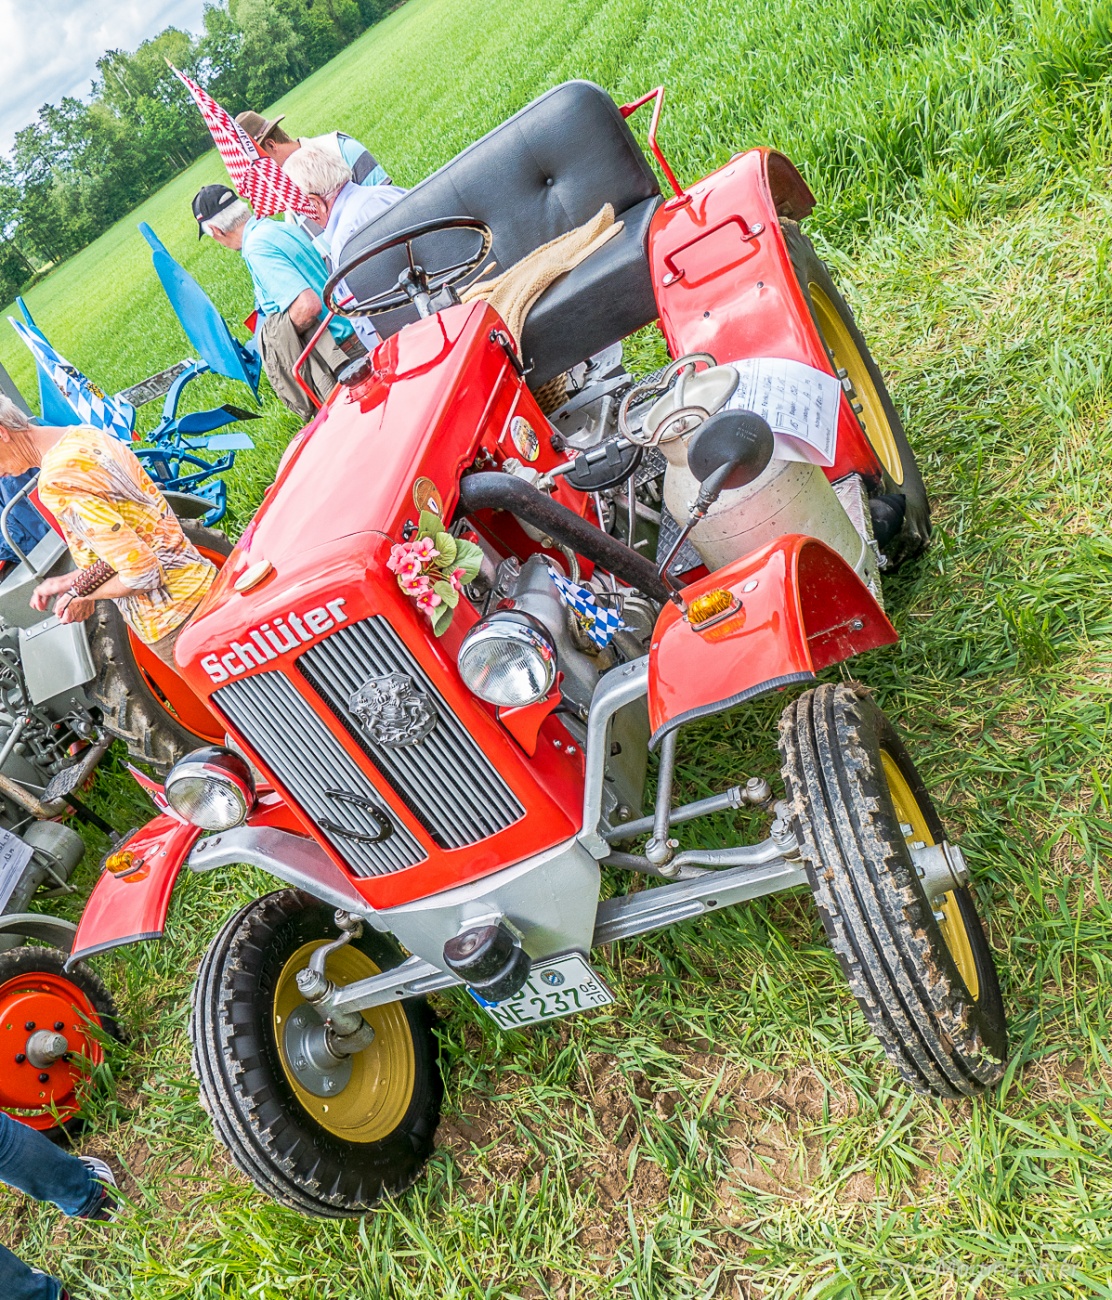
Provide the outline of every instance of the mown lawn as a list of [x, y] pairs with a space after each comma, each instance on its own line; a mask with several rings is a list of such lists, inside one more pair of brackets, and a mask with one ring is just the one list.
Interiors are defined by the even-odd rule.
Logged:
[[[0, 1202], [24, 1253], [59, 1271], [85, 1297], [553, 1297], [1012, 1297], [1112, 1296], [1112, 1065], [1109, 1044], [1112, 909], [1104, 867], [1112, 835], [1106, 743], [1112, 699], [1112, 481], [1106, 432], [1112, 412], [1112, 195], [1112, 5], [1081, 0], [769, 0], [761, 6], [672, 0], [413, 0], [277, 106], [300, 134], [342, 126], [365, 139], [401, 182], [410, 184], [542, 90], [574, 75], [596, 79], [621, 100], [667, 81], [662, 140], [680, 176], [691, 180], [749, 144], [772, 143], [797, 160], [821, 202], [808, 227], [847, 288], [902, 407], [935, 501], [936, 541], [930, 555], [887, 587], [901, 643], [855, 666], [903, 729], [972, 865], [1004, 982], [1014, 1041], [1013, 1067], [995, 1096], [954, 1105], [908, 1094], [864, 1026], [805, 896], [752, 905], [611, 952], [601, 965], [622, 996], [612, 1009], [528, 1034], [500, 1035], [460, 996], [440, 1000], [448, 1090], [440, 1150], [419, 1187], [359, 1223], [318, 1223], [274, 1206], [229, 1168], [198, 1103], [185, 1033], [191, 975], [218, 921], [268, 883], [242, 872], [183, 881], [165, 940], [102, 961], [134, 1036], [116, 1056], [87, 1149], [119, 1153], [132, 1206], [113, 1230], [87, 1229], [9, 1197]], [[134, 222], [147, 219], [234, 322], [251, 308], [239, 260], [194, 237], [187, 201], [199, 185], [222, 177], [210, 155], [28, 295], [40, 323], [71, 359], [108, 387], [128, 384], [184, 355], [186, 345], [163, 300]], [[780, 699], [705, 726], [684, 752], [684, 792], [695, 796], [774, 766], [773, 726]], [[257, 451], [242, 456], [233, 481], [235, 528], [247, 520], [295, 423], [268, 398]], [[142, 799], [117, 771], [101, 775], [96, 805], [123, 828], [143, 818]], [[14, 333], [2, 333], [0, 359], [26, 387], [31, 366]]]

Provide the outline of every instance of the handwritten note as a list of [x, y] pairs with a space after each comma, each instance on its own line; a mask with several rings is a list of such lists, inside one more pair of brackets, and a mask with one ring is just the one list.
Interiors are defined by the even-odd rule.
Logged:
[[4, 912], [23, 874], [24, 870], [32, 855], [32, 848], [16, 835], [0, 827], [0, 913]]
[[754, 411], [766, 420], [776, 436], [776, 458], [828, 466], [834, 463], [841, 388], [838, 378], [799, 362], [782, 358], [751, 358], [731, 363], [739, 376], [738, 388], [726, 404], [726, 409]]

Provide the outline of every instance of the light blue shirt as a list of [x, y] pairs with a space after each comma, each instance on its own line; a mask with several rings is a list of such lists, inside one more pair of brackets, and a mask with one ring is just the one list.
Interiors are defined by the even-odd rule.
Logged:
[[[244, 227], [241, 251], [253, 282], [256, 308], [263, 317], [285, 311], [305, 289], [311, 289], [323, 300], [328, 273], [323, 259], [303, 232], [288, 223], [251, 217]], [[330, 322], [329, 329], [337, 342], [343, 342], [354, 332], [350, 321], [338, 316]]]

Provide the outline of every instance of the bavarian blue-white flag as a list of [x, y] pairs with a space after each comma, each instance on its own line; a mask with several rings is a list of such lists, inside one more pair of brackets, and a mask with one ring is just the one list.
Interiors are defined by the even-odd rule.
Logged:
[[623, 627], [619, 612], [599, 604], [595, 598], [596, 593], [585, 587], [572, 581], [550, 566], [549, 572], [563, 602], [581, 621], [589, 638], [602, 649], [608, 646], [615, 633]]
[[73, 410], [79, 421], [113, 434], [122, 441], [130, 443], [136, 419], [136, 408], [122, 398], [109, 396], [59, 354], [37, 328], [32, 328], [12, 317], [8, 317], [10, 323], [31, 351], [36, 361]]

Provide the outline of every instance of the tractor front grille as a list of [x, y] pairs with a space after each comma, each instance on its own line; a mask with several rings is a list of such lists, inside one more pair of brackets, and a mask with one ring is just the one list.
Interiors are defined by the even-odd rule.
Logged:
[[[463, 848], [500, 832], [524, 816], [524, 809], [490, 760], [466, 730], [402, 640], [383, 616], [377, 615], [332, 633], [300, 656], [297, 665], [359, 745], [380, 776], [400, 798], [438, 846], [448, 849]], [[371, 678], [397, 673], [405, 675], [434, 702], [437, 715], [436, 725], [426, 737], [414, 744], [391, 748], [376, 742], [349, 707], [348, 700]]]
[[212, 699], [352, 869], [361, 876], [379, 876], [406, 869], [424, 860], [428, 856], [407, 829], [391, 817], [392, 833], [377, 842], [371, 842], [382, 833], [383, 821], [372, 812], [383, 805], [382, 797], [284, 674], [272, 670], [218, 689]]
[[[524, 816], [524, 808], [384, 617], [377, 615], [333, 633], [299, 656], [295, 665], [363, 751], [367, 768], [351, 757], [286, 675], [276, 668], [219, 688], [211, 698], [339, 853], [360, 875], [375, 876], [406, 869], [428, 857], [420, 843], [390, 814], [379, 791], [391, 788], [438, 847], [451, 850], [466, 847], [500, 832]], [[434, 703], [437, 721], [429, 734], [414, 744], [392, 747], [378, 743], [349, 706], [349, 700], [371, 679], [401, 673]], [[394, 828], [391, 835], [372, 843], [382, 832], [384, 816]]]

